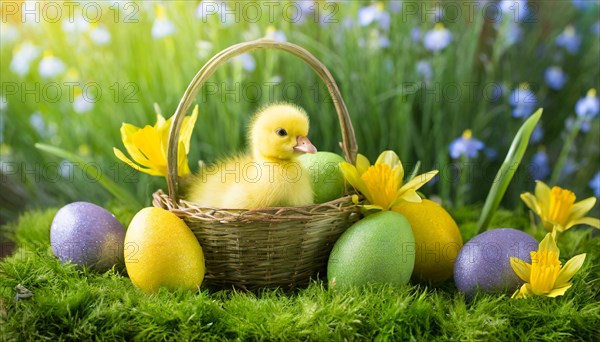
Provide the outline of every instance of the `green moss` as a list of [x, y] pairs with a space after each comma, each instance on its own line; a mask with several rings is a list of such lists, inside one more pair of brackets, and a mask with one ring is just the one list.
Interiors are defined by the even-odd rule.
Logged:
[[[314, 282], [307, 288], [291, 294], [276, 290], [266, 290], [255, 294], [232, 291], [209, 292], [205, 290], [199, 293], [161, 291], [154, 295], [147, 295], [133, 287], [128, 278], [115, 271], [100, 274], [70, 265], [61, 265], [48, 249], [48, 231], [55, 209], [25, 214], [12, 229], [20, 248], [12, 256], [0, 262], [0, 323], [2, 335], [6, 340], [70, 339], [182, 340], [265, 339], [274, 340], [307, 339], [311, 340], [372, 339], [462, 340], [569, 339], [592, 340], [600, 334], [600, 286], [600, 241], [586, 229], [569, 231], [559, 240], [563, 259], [587, 251], [587, 261], [575, 278], [573, 286], [563, 297], [513, 300], [506, 296], [479, 294], [470, 302], [449, 282], [436, 287], [421, 285], [395, 287], [382, 285], [344, 290], [328, 290], [322, 282]], [[498, 225], [526, 228], [528, 217], [500, 211], [496, 218]], [[461, 228], [475, 223], [479, 209], [466, 208], [455, 215]], [[15, 302], [15, 287], [19, 283], [35, 293], [32, 299]]]

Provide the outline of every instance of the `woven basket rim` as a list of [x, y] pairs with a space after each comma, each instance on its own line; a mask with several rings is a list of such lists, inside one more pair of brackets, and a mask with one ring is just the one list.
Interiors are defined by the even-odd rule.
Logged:
[[276, 207], [249, 209], [235, 209], [219, 208], [198, 206], [197, 204], [181, 199], [180, 198], [176, 204], [161, 188], [153, 194], [153, 202], [155, 206], [166, 207], [171, 211], [183, 214], [185, 213], [189, 215], [200, 214], [208, 219], [208, 218], [225, 221], [234, 220], [255, 221], [284, 220], [304, 219], [310, 217], [326, 216], [333, 211], [335, 212], [346, 211], [348, 207], [359, 207], [354, 203], [352, 194], [346, 195], [328, 202], [303, 206], [281, 207]]

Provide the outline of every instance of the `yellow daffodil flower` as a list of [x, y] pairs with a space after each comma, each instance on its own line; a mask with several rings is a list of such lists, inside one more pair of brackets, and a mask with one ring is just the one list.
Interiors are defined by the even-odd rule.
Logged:
[[395, 152], [391, 151], [383, 151], [373, 166], [365, 156], [358, 154], [357, 158], [356, 165], [345, 162], [340, 163], [340, 167], [346, 180], [359, 192], [364, 196], [369, 204], [364, 206], [367, 209], [390, 210], [403, 201], [414, 202], [421, 202], [421, 197], [415, 192], [421, 187], [435, 176], [438, 172], [437, 170], [428, 172], [424, 174], [417, 176], [405, 184], [403, 183], [404, 171], [401, 161]]
[[[122, 141], [127, 151], [135, 163], [124, 155], [118, 148], [112, 148], [118, 159], [124, 162], [136, 170], [155, 176], [162, 176], [166, 177], [168, 175], [167, 160], [167, 154], [168, 138], [173, 118], [173, 116], [166, 121], [162, 115], [157, 114], [157, 121], [154, 126], [146, 125], [143, 129], [127, 123], [123, 123], [121, 130]], [[191, 172], [188, 165], [187, 156], [189, 152], [191, 135], [198, 115], [198, 107], [196, 106], [193, 111], [192, 116], [184, 118], [179, 136], [178, 145], [178, 176], [185, 176]]]
[[546, 230], [550, 232], [555, 228], [560, 233], [576, 225], [583, 224], [589, 225], [596, 228], [600, 228], [600, 220], [596, 218], [584, 217], [594, 206], [596, 202], [596, 197], [591, 197], [575, 203], [576, 197], [574, 193], [566, 189], [555, 186], [551, 189], [543, 182], [537, 181], [534, 195], [528, 192], [521, 194], [521, 199], [533, 212], [539, 216]]
[[535, 295], [542, 296], [554, 297], [563, 295], [573, 284], [569, 281], [581, 267], [587, 254], [580, 254], [572, 258], [562, 267], [559, 257], [560, 252], [555, 241], [555, 237], [553, 233], [548, 233], [545, 238], [541, 241], [537, 252], [530, 252], [532, 263], [530, 264], [520, 259], [513, 257], [510, 258], [511, 265], [518, 277], [525, 281], [525, 284], [513, 294], [512, 298], [524, 298]]

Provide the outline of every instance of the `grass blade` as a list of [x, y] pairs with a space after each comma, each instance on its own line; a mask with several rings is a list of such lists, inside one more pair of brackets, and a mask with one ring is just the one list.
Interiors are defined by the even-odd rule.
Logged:
[[528, 119], [525, 121], [517, 133], [511, 145], [506, 157], [497, 174], [491, 187], [487, 197], [479, 220], [477, 226], [477, 232], [478, 234], [487, 229], [491, 220], [501, 201], [520, 163], [528, 145], [530, 137], [541, 117], [543, 110], [541, 107]]
[[137, 210], [144, 206], [133, 196], [130, 193], [123, 189], [117, 184], [108, 178], [101, 174], [91, 174], [88, 168], [80, 167], [89, 163], [75, 154], [74, 154], [57, 147], [40, 143], [36, 143], [35, 146], [38, 149], [53, 155], [70, 161], [74, 163], [90, 176], [93, 177], [110, 193], [125, 205]]

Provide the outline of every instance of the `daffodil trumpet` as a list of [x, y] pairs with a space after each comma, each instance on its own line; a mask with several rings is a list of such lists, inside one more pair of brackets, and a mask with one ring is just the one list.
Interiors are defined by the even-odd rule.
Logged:
[[531, 264], [515, 257], [511, 257], [510, 262], [513, 269], [518, 277], [522, 279], [525, 283], [513, 294], [512, 298], [525, 298], [533, 296], [540, 296], [555, 297], [563, 295], [572, 286], [571, 279], [583, 264], [586, 254], [578, 254], [562, 265], [559, 259], [560, 251], [557, 246], [554, 233], [548, 233], [540, 243], [537, 251], [530, 253], [532, 262]]
[[372, 166], [369, 161], [365, 156], [358, 154], [357, 158], [356, 165], [345, 162], [340, 163], [340, 167], [345, 178], [355, 189], [358, 192], [364, 196], [367, 203], [363, 206], [365, 209], [386, 210], [391, 210], [404, 201], [421, 203], [421, 198], [416, 191], [432, 179], [438, 173], [437, 169], [414, 177], [406, 183], [404, 183], [404, 169], [400, 160], [396, 153], [392, 151], [384, 151]]
[[541, 181], [536, 181], [535, 195], [528, 192], [521, 195], [523, 201], [540, 219], [542, 224], [547, 231], [551, 232], [555, 229], [559, 234], [576, 225], [585, 224], [596, 228], [600, 228], [600, 219], [585, 216], [594, 206], [596, 202], [596, 197], [591, 197], [575, 203], [576, 195], [569, 190], [556, 186], [549, 188], [546, 184]]
[[[167, 120], [159, 113], [157, 113], [157, 120], [154, 126], [147, 125], [142, 128], [126, 123], [121, 126], [121, 134], [123, 143], [131, 158], [130, 160], [120, 149], [113, 148], [113, 151], [117, 158], [138, 171], [146, 173], [155, 176], [168, 177], [167, 157], [168, 139], [173, 117]], [[198, 107], [196, 106], [193, 111], [192, 115], [184, 118], [178, 141], [178, 174], [181, 178], [191, 173], [190, 169], [188, 165], [187, 156], [189, 152], [191, 135], [198, 115]]]

